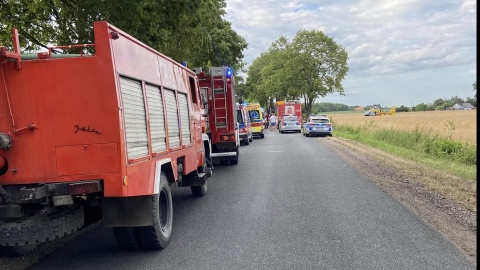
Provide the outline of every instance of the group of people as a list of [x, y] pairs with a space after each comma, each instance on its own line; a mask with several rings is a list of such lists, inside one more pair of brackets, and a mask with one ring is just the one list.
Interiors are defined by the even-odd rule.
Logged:
[[265, 119], [264, 120], [265, 126], [265, 130], [269, 130], [276, 131], [277, 129], [278, 120], [275, 114], [270, 114], [272, 115], [266, 115]]

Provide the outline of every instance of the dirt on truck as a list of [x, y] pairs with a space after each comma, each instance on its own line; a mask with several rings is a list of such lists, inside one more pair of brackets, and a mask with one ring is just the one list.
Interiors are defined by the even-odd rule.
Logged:
[[[0, 252], [12, 255], [23, 255], [35, 248], [38, 244], [68, 235], [80, 229], [88, 217], [85, 208], [94, 207], [101, 210], [104, 226], [113, 228], [114, 236], [119, 246], [125, 249], [164, 249], [170, 239], [173, 225], [170, 186], [190, 187], [193, 196], [204, 196], [207, 190], [207, 179], [211, 174], [211, 142], [205, 131], [204, 105], [199, 90], [198, 79], [194, 72], [144, 44], [107, 22], [99, 21], [94, 23], [94, 43], [50, 47], [48, 51], [35, 54], [21, 54], [17, 30], [13, 30], [13, 51], [0, 46]], [[72, 53], [77, 47], [80, 53]], [[59, 50], [65, 53], [54, 54]]]

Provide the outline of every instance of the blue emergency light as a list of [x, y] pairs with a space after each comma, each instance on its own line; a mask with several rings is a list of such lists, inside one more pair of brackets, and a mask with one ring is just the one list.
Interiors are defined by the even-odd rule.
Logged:
[[227, 77], [231, 77], [233, 73], [232, 69], [229, 67], [228, 67], [226, 71], [226, 75]]

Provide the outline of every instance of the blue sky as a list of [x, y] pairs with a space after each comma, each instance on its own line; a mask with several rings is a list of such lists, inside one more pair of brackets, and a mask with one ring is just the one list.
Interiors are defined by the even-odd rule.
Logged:
[[244, 61], [248, 65], [263, 52], [267, 51], [271, 44], [281, 36], [286, 36], [290, 42], [300, 29], [322, 31], [347, 50], [349, 71], [342, 83], [345, 91], [345, 96], [334, 93], [322, 98], [318, 98], [315, 102], [329, 102], [353, 105], [411, 106], [420, 103], [433, 103], [434, 99], [456, 96], [464, 99], [475, 95], [472, 85], [476, 80], [476, 29], [477, 4], [475, 0], [328, 0], [321, 1], [268, 0], [226, 0], [227, 6], [225, 19], [231, 23], [234, 30], [246, 40], [249, 46], [244, 52]]

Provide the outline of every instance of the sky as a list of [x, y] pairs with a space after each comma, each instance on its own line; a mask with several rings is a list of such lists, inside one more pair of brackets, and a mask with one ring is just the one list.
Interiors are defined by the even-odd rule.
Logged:
[[[321, 31], [347, 50], [349, 71], [342, 82], [345, 96], [334, 93], [318, 99], [314, 102], [327, 102], [345, 104], [352, 106], [364, 106], [376, 104], [387, 107], [394, 106], [413, 106], [420, 103], [429, 104], [440, 98], [445, 99], [457, 96], [463, 99], [474, 96], [472, 84], [476, 82], [477, 62], [476, 46], [477, 36], [476, 25], [477, 5], [475, 0], [314, 0], [307, 1], [284, 0], [226, 0], [226, 13], [225, 20], [229, 21], [236, 32], [246, 40], [248, 47], [243, 53], [247, 66], [269, 48], [274, 41], [284, 35], [291, 43], [298, 30], [314, 30]], [[238, 74], [245, 78], [247, 74]]]

